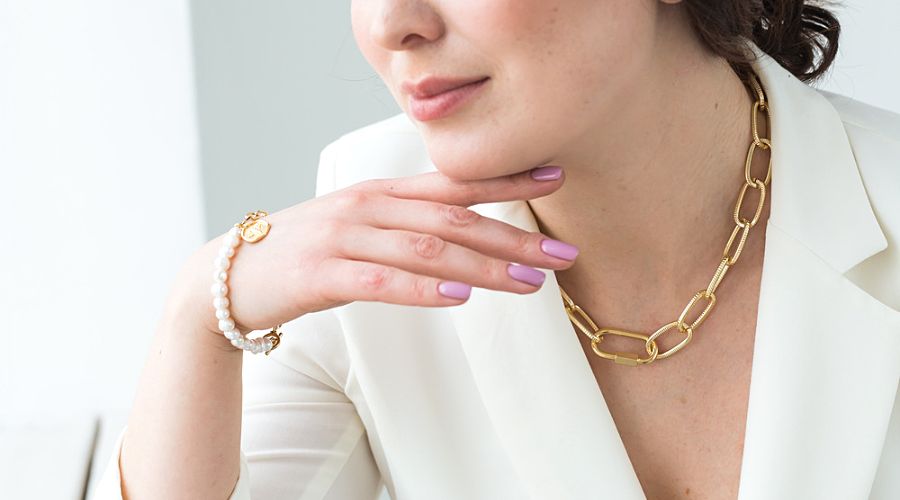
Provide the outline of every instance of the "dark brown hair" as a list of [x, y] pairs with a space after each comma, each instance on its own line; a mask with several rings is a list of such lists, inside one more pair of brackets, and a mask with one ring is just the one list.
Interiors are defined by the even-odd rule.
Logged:
[[725, 58], [740, 77], [745, 80], [750, 72], [750, 61], [742, 47], [742, 38], [750, 39], [762, 50], [804, 82], [811, 82], [823, 74], [832, 63], [837, 53], [840, 24], [834, 14], [822, 6], [822, 1], [794, 0], [683, 0], [693, 26], [701, 40], [715, 53]]

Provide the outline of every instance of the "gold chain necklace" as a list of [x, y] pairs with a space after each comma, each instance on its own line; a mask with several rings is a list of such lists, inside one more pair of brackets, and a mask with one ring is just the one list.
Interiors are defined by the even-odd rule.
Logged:
[[[766, 200], [766, 189], [771, 179], [771, 138], [759, 137], [758, 114], [763, 111], [766, 121], [766, 131], [769, 132], [771, 116], [765, 94], [755, 75], [751, 73], [749, 81], [757, 97], [751, 112], [751, 121], [753, 140], [749, 147], [745, 164], [745, 182], [740, 188], [733, 214], [735, 226], [724, 248], [723, 257], [707, 287], [699, 291], [692, 297], [676, 320], [662, 326], [649, 336], [636, 332], [611, 328], [599, 328], [595, 323], [569, 296], [561, 286], [559, 286], [564, 302], [566, 311], [572, 323], [591, 340], [592, 349], [599, 356], [623, 365], [636, 366], [650, 363], [657, 359], [664, 359], [683, 348], [690, 341], [695, 330], [706, 319], [716, 302], [715, 292], [726, 273], [738, 260], [751, 228], [757, 223]], [[599, 346], [606, 334], [642, 340], [648, 356], [642, 359], [640, 354], [609, 352], [603, 351]], [[750, 170], [752, 161], [757, 150], [769, 150], [768, 170], [764, 181], [752, 176]], [[685, 336], [681, 342], [661, 354], [655, 340], [674, 327]], [[752, 219], [748, 220], [740, 214], [748, 187], [759, 191], [757, 207]], [[688, 313], [700, 301], [706, 301], [705, 307], [692, 322], [685, 321]], [[731, 248], [737, 239], [736, 249]]]

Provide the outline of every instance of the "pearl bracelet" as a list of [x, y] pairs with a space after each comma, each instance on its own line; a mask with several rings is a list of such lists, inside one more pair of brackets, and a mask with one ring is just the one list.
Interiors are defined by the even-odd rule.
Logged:
[[248, 351], [254, 354], [263, 353], [267, 355], [279, 345], [282, 333], [279, 329], [282, 325], [277, 326], [260, 338], [249, 339], [237, 330], [229, 309], [230, 303], [228, 296], [229, 287], [226, 283], [231, 260], [242, 240], [251, 243], [258, 242], [267, 235], [271, 226], [263, 217], [268, 216], [267, 212], [258, 210], [247, 214], [242, 222], [234, 225], [225, 236], [223, 244], [214, 262], [213, 284], [211, 290], [218, 326], [226, 338], [237, 348]]

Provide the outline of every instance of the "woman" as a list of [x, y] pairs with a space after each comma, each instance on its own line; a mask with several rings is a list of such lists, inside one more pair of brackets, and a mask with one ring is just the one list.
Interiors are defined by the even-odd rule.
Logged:
[[[209, 242], [183, 267], [143, 373], [132, 414], [106, 470], [97, 498], [376, 498], [382, 482], [396, 499], [635, 499], [640, 498], [843, 499], [900, 498], [900, 483], [888, 462], [900, 452], [900, 410], [894, 410], [900, 365], [900, 245], [900, 190], [900, 116], [806, 85], [827, 70], [837, 49], [838, 23], [829, 11], [800, 1], [598, 0], [360, 0], [352, 4], [354, 34], [362, 51], [405, 113], [347, 134], [323, 149], [314, 199], [270, 215], [251, 213], [235, 231]], [[242, 349], [271, 354], [247, 358], [242, 423]], [[242, 335], [283, 323], [262, 341], [248, 342]]]

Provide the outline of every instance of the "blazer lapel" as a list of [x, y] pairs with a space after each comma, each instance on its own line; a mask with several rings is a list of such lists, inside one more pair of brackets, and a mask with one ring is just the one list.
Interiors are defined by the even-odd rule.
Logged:
[[[900, 376], [900, 314], [852, 283], [843, 273], [888, 245], [870, 205], [839, 116], [828, 101], [750, 43], [759, 60], [753, 63], [772, 105], [773, 175], [770, 190], [770, 216], [767, 227], [739, 496], [740, 500], [792, 498], [866, 498], [876, 470]], [[541, 290], [524, 295], [476, 288], [467, 302], [449, 311], [486, 409], [524, 485], [533, 498], [591, 498], [640, 499], [645, 497], [610, 413], [563, 306], [554, 272], [549, 272]], [[474, 205], [476, 212], [530, 231], [540, 230], [525, 200]]]
[[846, 272], [867, 258], [887, 248], [887, 242], [870, 204], [840, 117], [824, 96], [800, 81], [755, 46], [750, 45], [759, 58], [755, 66], [772, 104], [773, 164], [770, 215], [767, 232], [739, 499], [786, 498], [867, 498], [877, 468], [900, 377], [900, 313], [870, 295], [847, 278]]

